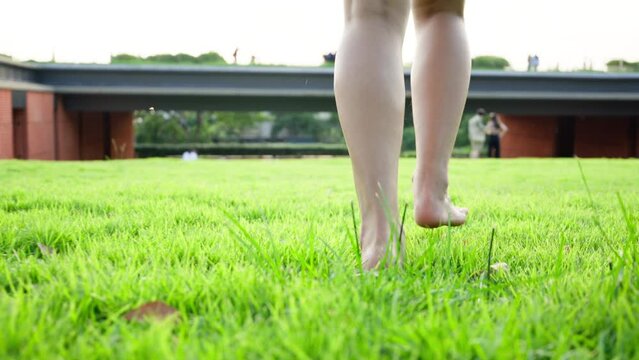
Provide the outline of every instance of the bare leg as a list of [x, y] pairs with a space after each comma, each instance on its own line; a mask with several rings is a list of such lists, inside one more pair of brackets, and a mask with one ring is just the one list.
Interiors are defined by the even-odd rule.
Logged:
[[362, 221], [361, 240], [363, 266], [367, 269], [375, 268], [385, 256], [390, 240], [389, 261], [398, 260], [397, 245], [399, 235], [397, 190], [398, 162], [401, 146], [405, 101], [405, 90], [401, 51], [409, 9], [409, 0], [345, 0], [346, 19], [345, 30], [340, 48], [337, 54], [335, 70], [335, 92], [339, 117], [351, 157], [354, 177]]
[[418, 47], [412, 71], [412, 95], [417, 151], [417, 167], [414, 179], [415, 217], [417, 224], [423, 227], [436, 227], [449, 224], [460, 225], [466, 221], [467, 209], [456, 208], [450, 201], [447, 194], [448, 182], [448, 165], [462, 114], [468, 90], [470, 75], [470, 58], [463, 19], [452, 12], [440, 12], [428, 17], [422, 16], [415, 11], [416, 32]]

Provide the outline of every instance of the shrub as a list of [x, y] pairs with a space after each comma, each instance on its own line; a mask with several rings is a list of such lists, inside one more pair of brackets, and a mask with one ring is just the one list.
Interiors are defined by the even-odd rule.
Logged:
[[472, 60], [472, 69], [497, 70], [504, 70], [510, 67], [509, 62], [505, 59], [501, 57], [493, 56], [478, 56]]
[[631, 62], [621, 59], [610, 60], [607, 64], [607, 70], [611, 72], [639, 72], [639, 62]]

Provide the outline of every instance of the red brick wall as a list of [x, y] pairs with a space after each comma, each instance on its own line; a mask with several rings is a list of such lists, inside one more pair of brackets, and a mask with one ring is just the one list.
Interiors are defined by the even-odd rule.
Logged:
[[631, 123], [634, 119], [626, 118], [616, 118], [581, 118], [576, 120], [575, 127], [575, 154], [580, 157], [631, 157], [635, 155], [635, 151], [632, 137], [634, 128]]
[[13, 118], [12, 114], [13, 110], [12, 99], [12, 94], [10, 90], [6, 90], [0, 89], [0, 159], [9, 159], [14, 158], [13, 131]]
[[80, 158], [83, 160], [102, 160], [105, 158], [104, 149], [104, 127], [103, 114], [100, 112], [82, 112], [80, 116]]
[[27, 159], [51, 160], [55, 159], [54, 113], [54, 97], [52, 93], [34, 92], [27, 92], [26, 99], [26, 103], [27, 155]]
[[125, 159], [134, 157], [134, 140], [133, 117], [132, 112], [114, 112], [110, 114], [110, 128], [111, 144], [110, 148], [111, 152], [110, 157], [114, 159]]
[[501, 144], [501, 155], [508, 158], [519, 157], [551, 157], [555, 156], [557, 145], [557, 141], [558, 119], [554, 117], [514, 116], [500, 114], [499, 117], [508, 127], [508, 131], [502, 139]]
[[56, 127], [56, 159], [61, 160], [80, 160], [80, 117], [78, 112], [70, 112], [65, 109], [63, 105], [62, 101], [59, 97], [56, 101], [56, 111], [55, 115]]

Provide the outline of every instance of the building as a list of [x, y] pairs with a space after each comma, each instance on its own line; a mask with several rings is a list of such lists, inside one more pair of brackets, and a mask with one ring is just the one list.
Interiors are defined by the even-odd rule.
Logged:
[[[118, 65], [26, 64], [0, 58], [0, 159], [14, 158], [52, 160], [91, 160], [134, 157], [133, 111], [141, 109], [255, 111], [335, 111], [332, 68], [292, 68]], [[639, 74], [520, 73], [485, 71], [473, 72], [467, 104], [469, 111], [481, 107], [498, 113], [510, 129], [502, 144], [502, 156], [507, 157], [544, 157], [567, 156], [596, 157], [639, 157]], [[406, 73], [407, 117], [410, 118], [410, 74]]]

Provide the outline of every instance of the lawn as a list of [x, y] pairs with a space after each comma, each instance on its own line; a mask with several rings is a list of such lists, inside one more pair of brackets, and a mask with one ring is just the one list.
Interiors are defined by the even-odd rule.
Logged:
[[[350, 202], [355, 199], [348, 158], [300, 160], [204, 160], [193, 162], [160, 159], [78, 163], [0, 162], [0, 358], [303, 358], [488, 358], [639, 358], [639, 271], [636, 228], [639, 217], [639, 160], [581, 160], [592, 198], [583, 182], [577, 160], [453, 160], [451, 167], [451, 195], [455, 202], [471, 208], [470, 220], [464, 228], [419, 229], [407, 215], [407, 257], [404, 268], [371, 274], [358, 271]], [[161, 301], [178, 310], [177, 314], [163, 320], [128, 321], [125, 314], [150, 301]], [[400, 199], [411, 206], [410, 178], [415, 159], [401, 159]], [[491, 230], [495, 229], [491, 262], [509, 266], [487, 274]]]

